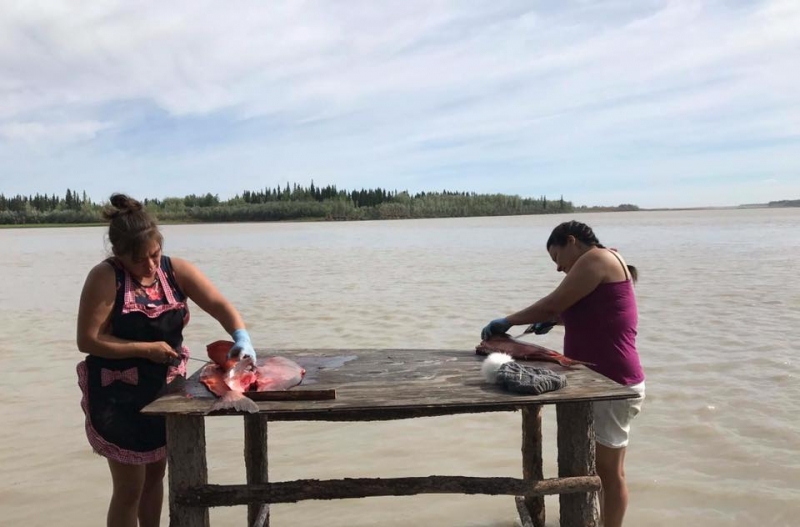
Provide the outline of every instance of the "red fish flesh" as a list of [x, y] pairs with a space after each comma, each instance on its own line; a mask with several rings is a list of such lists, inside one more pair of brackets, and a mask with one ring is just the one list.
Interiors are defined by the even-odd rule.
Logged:
[[480, 355], [488, 355], [494, 352], [500, 352], [510, 355], [513, 359], [518, 360], [544, 361], [557, 363], [565, 367], [570, 367], [581, 364], [584, 365], [591, 365], [588, 363], [575, 360], [549, 349], [538, 345], [525, 342], [514, 339], [506, 334], [502, 335], [493, 335], [488, 339], [481, 342], [476, 348], [476, 353]]
[[217, 341], [207, 346], [207, 353], [213, 362], [204, 366], [200, 375], [200, 382], [219, 398], [210, 410], [230, 409], [253, 413], [258, 412], [258, 405], [244, 395], [246, 392], [286, 390], [301, 383], [306, 370], [288, 358], [276, 356], [258, 360], [255, 364], [250, 360], [227, 359], [227, 353], [234, 342], [226, 341]]

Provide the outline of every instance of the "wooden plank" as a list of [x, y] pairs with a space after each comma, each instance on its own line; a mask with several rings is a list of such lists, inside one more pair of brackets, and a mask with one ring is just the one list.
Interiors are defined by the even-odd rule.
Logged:
[[177, 496], [187, 488], [207, 484], [207, 468], [204, 418], [193, 416], [166, 416], [169, 499], [170, 527], [209, 527], [209, 515], [207, 506], [200, 504], [189, 507], [177, 501]]
[[[542, 442], [542, 406], [529, 406], [522, 409], [522, 450], [523, 478], [528, 481], [535, 482], [543, 479]], [[527, 496], [523, 500], [533, 527], [545, 527], [545, 505], [543, 496]]]
[[529, 511], [526, 502], [526, 498], [521, 496], [515, 496], [515, 502], [516, 506], [520, 519], [521, 527], [534, 527], [534, 523]]
[[324, 500], [389, 496], [406, 496], [422, 494], [474, 494], [528, 496], [595, 491], [600, 488], [600, 478], [595, 476], [568, 478], [556, 478], [533, 482], [517, 478], [449, 476], [430, 476], [424, 477], [390, 478], [349, 478], [334, 480], [300, 480], [247, 485], [205, 485], [182, 490], [176, 498], [182, 504], [188, 506], [204, 505], [209, 507], [269, 503], [293, 503], [304, 500]]
[[[564, 403], [556, 406], [557, 417], [558, 477], [586, 477], [595, 475], [595, 440], [592, 403], [582, 402], [578, 403]], [[560, 527], [597, 527], [599, 523], [599, 514], [595, 504], [595, 489], [579, 493], [564, 494], [559, 497], [560, 505]]]
[[471, 407], [435, 406], [413, 407], [357, 408], [344, 410], [334, 409], [300, 412], [300, 411], [273, 413], [268, 410], [261, 410], [268, 415], [272, 421], [314, 421], [347, 422], [381, 421], [465, 414], [485, 413], [520, 410], [521, 406], [497, 408], [497, 407], [476, 405]]
[[[244, 415], [244, 449], [247, 484], [260, 484], [269, 482], [268, 459], [268, 420], [267, 416], [259, 414]], [[248, 504], [248, 525], [259, 525], [263, 527], [269, 527], [269, 504]], [[266, 512], [262, 516], [262, 511]]]
[[291, 390], [251, 392], [244, 392], [244, 395], [254, 401], [276, 401], [311, 400], [330, 400], [336, 398], [336, 389], [295, 389]]
[[[330, 414], [350, 412], [354, 417], [371, 415], [366, 420], [383, 419], [381, 412], [391, 413], [390, 419], [459, 413], [516, 410], [531, 404], [552, 404], [567, 402], [631, 398], [639, 396], [636, 392], [618, 384], [584, 367], [569, 369], [550, 363], [531, 363], [565, 374], [569, 384], [563, 389], [536, 396], [515, 394], [485, 382], [479, 372], [483, 358], [475, 355], [474, 350], [303, 350], [299, 351], [282, 351], [281, 355], [294, 359], [306, 368], [307, 374], [303, 384], [296, 389], [336, 389], [336, 399], [312, 401], [257, 401], [262, 413], [268, 414], [271, 420], [340, 420]], [[200, 384], [196, 373], [186, 383], [184, 391], [159, 398], [142, 411], [148, 414], [169, 414], [206, 415], [216, 398]], [[326, 363], [333, 366], [317, 366]]]
[[265, 504], [260, 507], [259, 513], [256, 518], [254, 522], [252, 523], [252, 527], [269, 527], [269, 513], [270, 509], [268, 504]]

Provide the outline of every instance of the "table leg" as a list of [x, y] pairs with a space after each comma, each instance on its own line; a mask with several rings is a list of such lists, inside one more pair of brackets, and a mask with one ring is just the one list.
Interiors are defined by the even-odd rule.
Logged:
[[204, 417], [200, 416], [189, 416], [171, 415], [166, 417], [168, 470], [170, 527], [209, 527], [209, 515], [207, 507], [184, 506], [177, 503], [176, 499], [178, 492], [185, 488], [203, 485], [207, 484], [207, 468]]
[[[245, 445], [244, 449], [247, 484], [268, 483], [268, 448], [267, 444], [268, 434], [268, 420], [266, 415], [253, 414], [244, 416], [245, 426], [244, 435]], [[269, 504], [248, 504], [248, 526], [257, 527], [269, 527]]]
[[[541, 428], [542, 414], [542, 409], [540, 405], [522, 407], [522, 449], [523, 479], [534, 481], [543, 479], [542, 456], [542, 432]], [[525, 509], [533, 527], [545, 527], [545, 505], [543, 496], [531, 496], [522, 498]], [[522, 505], [518, 496], [518, 508]], [[520, 510], [521, 517], [524, 511]]]
[[[557, 418], [558, 472], [560, 477], [595, 475], [595, 438], [593, 416], [593, 407], [591, 402], [576, 402], [556, 404]], [[597, 527], [599, 523], [599, 513], [596, 506], [596, 492], [560, 494], [560, 527]]]

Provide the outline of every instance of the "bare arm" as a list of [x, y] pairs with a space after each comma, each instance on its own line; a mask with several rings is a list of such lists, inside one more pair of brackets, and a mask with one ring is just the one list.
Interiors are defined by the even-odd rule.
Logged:
[[518, 325], [560, 320], [561, 313], [590, 293], [601, 283], [604, 275], [604, 263], [593, 254], [587, 253], [576, 262], [574, 266], [554, 291], [530, 306], [507, 317], [508, 322], [514, 325]]
[[137, 357], [163, 362], [170, 353], [169, 346], [163, 343], [138, 342], [123, 340], [108, 334], [107, 330], [115, 300], [116, 290], [115, 272], [107, 263], [100, 263], [90, 271], [84, 284], [80, 299], [77, 324], [77, 346], [81, 352], [105, 358], [118, 359]]
[[226, 331], [230, 334], [237, 329], [244, 329], [245, 325], [239, 313], [234, 307], [217, 289], [213, 284], [196, 266], [185, 260], [173, 257], [171, 260], [177, 282], [186, 295], [202, 309], [219, 322]]

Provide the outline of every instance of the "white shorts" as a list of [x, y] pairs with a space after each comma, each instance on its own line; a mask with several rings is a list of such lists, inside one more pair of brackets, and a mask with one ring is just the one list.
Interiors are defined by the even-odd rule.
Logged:
[[640, 413], [645, 396], [645, 382], [628, 387], [640, 393], [639, 397], [628, 399], [604, 401], [596, 401], [593, 405], [596, 442], [609, 448], [622, 448], [628, 446], [631, 421]]

